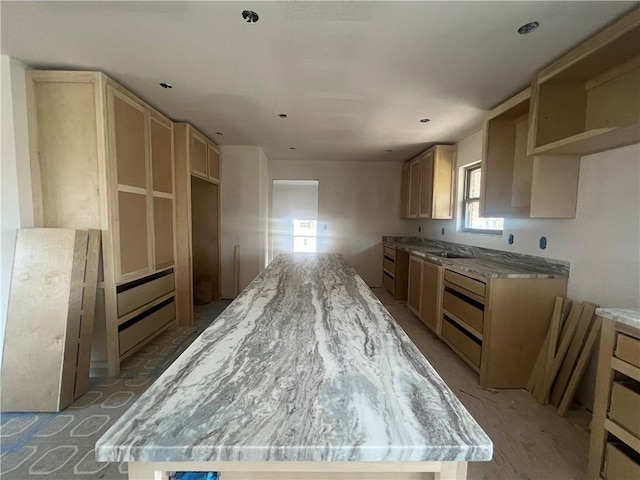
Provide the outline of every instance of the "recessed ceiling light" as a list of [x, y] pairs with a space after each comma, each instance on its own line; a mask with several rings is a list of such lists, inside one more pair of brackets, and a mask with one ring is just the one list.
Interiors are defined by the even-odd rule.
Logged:
[[430, 119], [426, 118], [422, 118], [424, 119], [420, 119], [421, 124], [422, 123], [426, 123], [430, 122]]
[[289, 147], [290, 150], [295, 150], [295, 147]]
[[222, 136], [224, 134], [221, 132], [217, 131], [213, 133], [216, 135]]
[[525, 24], [518, 28], [518, 33], [522, 35], [531, 33], [532, 32], [538, 28], [540, 24], [536, 21], [532, 22], [530, 22]]
[[259, 19], [259, 17], [257, 13], [251, 10], [244, 10], [242, 13], [243, 20], [244, 18], [247, 23], [256, 23]]
[[391, 149], [387, 149], [386, 152], [393, 152], [393, 150]]
[[278, 115], [280, 118], [287, 118], [287, 114], [283, 113], [282, 113]]
[[159, 85], [163, 88], [167, 89], [171, 89], [172, 87], [172, 85], [168, 83], [164, 82], [160, 82]]

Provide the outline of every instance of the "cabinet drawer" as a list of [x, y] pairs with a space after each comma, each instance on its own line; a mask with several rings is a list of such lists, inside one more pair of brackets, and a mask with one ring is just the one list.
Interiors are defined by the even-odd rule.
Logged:
[[175, 319], [175, 303], [172, 298], [167, 304], [163, 303], [151, 309], [119, 327], [119, 354], [121, 356], [143, 341], [148, 337]]
[[396, 253], [396, 249], [391, 247], [385, 246], [384, 247], [384, 255], [392, 258], [395, 259]]
[[394, 292], [395, 282], [394, 278], [387, 273], [388, 272], [383, 272], [383, 287], [387, 290], [393, 294]]
[[443, 307], [452, 314], [464, 321], [472, 327], [480, 332], [483, 332], [483, 311], [470, 303], [462, 299], [448, 291], [445, 291], [443, 299]]
[[624, 361], [640, 368], [640, 340], [620, 333], [618, 333], [615, 351], [615, 356]]
[[443, 316], [442, 329], [442, 336], [446, 339], [462, 354], [469, 360], [478, 367], [480, 366], [481, 354], [481, 345], [475, 341], [460, 327], [450, 320], [445, 316]]
[[[605, 478], [608, 480], [623, 480], [636, 479], [640, 478], [640, 465], [633, 459], [626, 455], [622, 450], [612, 443], [607, 443], [605, 457]], [[636, 454], [636, 460], [638, 455]]]
[[395, 274], [395, 262], [389, 259], [385, 256], [383, 259], [383, 269], [393, 274]]
[[160, 297], [173, 291], [175, 287], [174, 272], [164, 273], [153, 275], [118, 287], [117, 301], [118, 313], [119, 318], [131, 312]]
[[610, 407], [609, 408], [609, 418], [616, 423], [637, 437], [640, 437], [640, 383], [636, 382], [614, 382], [612, 386]]
[[486, 287], [485, 283], [463, 275], [458, 273], [447, 270], [445, 273], [445, 280], [446, 280], [465, 289], [482, 297], [485, 297]]

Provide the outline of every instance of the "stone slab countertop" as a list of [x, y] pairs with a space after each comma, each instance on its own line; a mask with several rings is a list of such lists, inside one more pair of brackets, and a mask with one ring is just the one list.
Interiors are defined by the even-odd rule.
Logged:
[[174, 461], [486, 461], [492, 458], [492, 442], [362, 280], [340, 255], [299, 254], [278, 256], [96, 443], [97, 461], [157, 462]]
[[435, 252], [447, 251], [442, 248], [398, 242], [384, 241], [384, 245], [395, 248], [426, 259], [432, 262], [461, 271], [488, 278], [567, 278], [567, 275], [542, 269], [539, 265], [528, 265], [521, 261], [516, 265], [509, 257], [509, 252], [504, 252], [504, 256], [496, 255], [492, 258], [478, 257], [463, 251], [451, 252], [455, 255], [467, 255], [472, 258], [449, 258], [436, 255]]
[[640, 309], [607, 308], [596, 308], [596, 314], [601, 317], [613, 320], [640, 330]]

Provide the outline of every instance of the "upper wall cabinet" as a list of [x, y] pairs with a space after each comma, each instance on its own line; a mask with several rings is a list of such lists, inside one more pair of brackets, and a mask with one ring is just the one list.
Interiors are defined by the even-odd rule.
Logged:
[[191, 174], [208, 181], [219, 182], [219, 151], [217, 146], [198, 131], [189, 125], [188, 132], [189, 154], [191, 165]]
[[485, 217], [575, 218], [580, 157], [576, 155], [547, 156], [526, 154], [527, 136], [529, 120], [530, 89], [527, 89], [488, 113], [485, 121], [482, 165], [481, 214]]
[[448, 219], [453, 218], [453, 202], [455, 171], [455, 163], [456, 147], [447, 145], [436, 145], [406, 163], [403, 167], [401, 202], [401, 218], [415, 218]]
[[640, 142], [640, 9], [637, 9], [538, 73], [532, 83], [532, 106], [530, 115], [528, 154], [574, 154], [583, 155]]

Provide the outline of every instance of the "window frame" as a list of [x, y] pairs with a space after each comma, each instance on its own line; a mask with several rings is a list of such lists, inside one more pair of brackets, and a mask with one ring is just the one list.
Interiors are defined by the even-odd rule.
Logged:
[[[480, 170], [482, 176], [482, 165], [481, 160], [463, 167], [464, 173], [464, 177], [462, 201], [462, 205], [461, 226], [460, 231], [468, 233], [474, 233], [501, 236], [504, 230], [504, 221], [503, 224], [503, 228], [499, 230], [497, 229], [484, 229], [468, 227], [468, 215], [469, 209], [468, 205], [477, 202], [480, 206], [480, 196], [476, 197], [471, 197], [469, 196], [471, 188], [471, 174], [473, 171]], [[501, 218], [499, 217], [491, 217], [494, 218]]]

